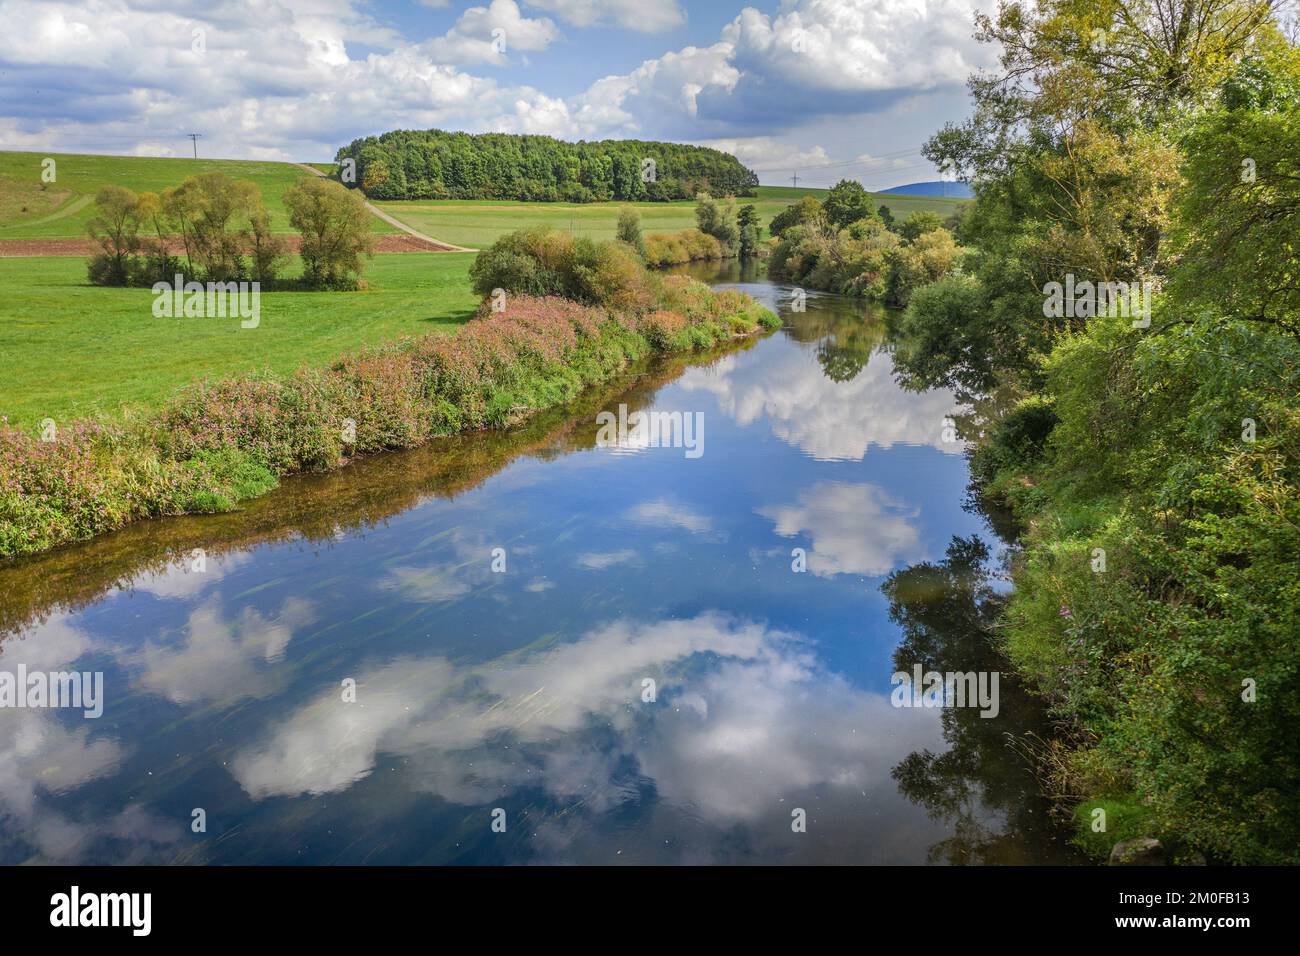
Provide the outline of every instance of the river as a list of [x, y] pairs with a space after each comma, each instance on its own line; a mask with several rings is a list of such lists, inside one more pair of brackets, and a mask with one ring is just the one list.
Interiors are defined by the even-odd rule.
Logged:
[[[952, 395], [906, 392], [895, 385], [884, 323], [863, 303], [813, 293], [796, 313], [791, 292], [733, 264], [693, 268], [704, 279], [741, 287], [783, 314], [785, 329], [730, 352], [638, 368], [610, 388], [504, 434], [462, 436], [418, 451], [376, 457], [329, 475], [296, 478], [235, 514], [157, 521], [0, 568], [0, 672], [103, 674], [102, 716], [68, 708], [0, 709], [0, 863], [427, 864], [570, 863], [1055, 863], [1074, 859], [1014, 741], [1044, 730], [1037, 708], [1003, 672], [994, 708], [894, 707], [891, 676], [914, 665], [987, 674], [1000, 666], [987, 637], [1006, 587], [996, 571], [1006, 546], [968, 499], [964, 449], [951, 432]], [[703, 424], [695, 448], [599, 446], [596, 414], [633, 410], [679, 412]]]

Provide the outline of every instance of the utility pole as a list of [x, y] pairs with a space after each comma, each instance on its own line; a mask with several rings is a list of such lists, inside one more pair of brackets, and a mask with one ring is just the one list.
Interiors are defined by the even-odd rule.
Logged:
[[197, 159], [197, 138], [201, 137], [202, 134], [195, 133], [186, 134], [192, 139], [194, 149], [194, 158]]
[[795, 188], [797, 188], [798, 180], [797, 170], [792, 177], [792, 181]]

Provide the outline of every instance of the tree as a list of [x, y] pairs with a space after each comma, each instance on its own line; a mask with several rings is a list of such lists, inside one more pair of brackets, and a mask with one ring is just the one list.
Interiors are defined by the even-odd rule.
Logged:
[[642, 232], [640, 213], [633, 207], [624, 205], [620, 210], [617, 228], [617, 238], [635, 249], [643, 258], [645, 254], [645, 244]]
[[702, 191], [696, 198], [696, 218], [700, 231], [719, 240], [723, 247], [724, 254], [730, 256], [737, 255], [740, 237], [735, 202], [730, 198], [721, 203]]
[[797, 226], [820, 223], [825, 221], [822, 203], [813, 196], [805, 196], [798, 203], [792, 204], [772, 219], [769, 225], [769, 234], [781, 238], [788, 229]]
[[139, 247], [145, 257], [144, 270], [140, 277], [147, 285], [161, 280], [170, 282], [179, 270], [179, 262], [170, 254], [169, 241], [170, 224], [164, 211], [162, 197], [156, 193], [147, 191], [139, 194], [136, 205], [136, 215], [142, 229], [147, 228], [152, 232], [152, 237], [140, 239]]
[[887, 205], [881, 204], [877, 211], [878, 217], [885, 223], [886, 227], [892, 230], [895, 228], [895, 218]]
[[740, 208], [737, 218], [737, 223], [739, 230], [739, 254], [741, 258], [748, 259], [757, 256], [759, 247], [760, 231], [758, 216], [756, 207], [750, 203]]
[[898, 307], [907, 307], [914, 289], [939, 281], [952, 273], [960, 258], [961, 250], [949, 232], [941, 227], [935, 226], [895, 251], [892, 263], [889, 293], [890, 303]]
[[138, 198], [134, 192], [122, 186], [110, 185], [101, 190], [95, 197], [95, 214], [87, 223], [87, 231], [99, 244], [104, 252], [91, 263], [91, 280], [99, 284], [124, 285], [128, 282], [131, 256], [137, 251], [140, 220], [137, 208]]
[[247, 237], [249, 252], [252, 263], [252, 274], [254, 279], [260, 283], [266, 284], [275, 280], [287, 257], [288, 245], [284, 237], [275, 235], [270, 230], [269, 217], [264, 209], [258, 208], [251, 217]]
[[923, 234], [942, 227], [942, 221], [936, 213], [929, 211], [922, 211], [911, 214], [897, 230], [902, 237], [909, 240], [914, 240]]
[[332, 288], [353, 286], [365, 271], [365, 258], [372, 258], [374, 244], [368, 211], [362, 198], [339, 183], [322, 178], [303, 178], [285, 191], [283, 198], [291, 223], [301, 234], [300, 254], [304, 265], [304, 279], [309, 286]]
[[[629, 140], [571, 143], [544, 136], [492, 133], [475, 135], [435, 130], [398, 130], [354, 141], [336, 152], [336, 162], [353, 158], [363, 189], [372, 196], [390, 199], [437, 197], [591, 202], [596, 200], [657, 201], [689, 199], [702, 190], [717, 195], [754, 195], [759, 180], [733, 156], [710, 148], [671, 143]], [[653, 179], [645, 174], [653, 167]]]
[[1182, 265], [1171, 282], [1171, 290], [1182, 305], [1217, 309], [1279, 326], [1300, 335], [1300, 201], [1300, 51], [1283, 45], [1265, 55], [1248, 61], [1223, 85], [1216, 108], [1206, 113], [1188, 135], [1184, 188], [1176, 237]]
[[189, 177], [179, 187], [163, 191], [162, 202], [164, 213], [180, 230], [190, 268], [198, 265], [210, 281], [225, 281], [240, 278], [245, 274], [245, 233], [251, 218], [263, 207], [257, 185], [250, 181], [235, 181], [223, 173], [215, 172]]
[[824, 213], [829, 223], [835, 228], [845, 228], [855, 222], [871, 215], [870, 196], [858, 181], [844, 179], [832, 187], [823, 203]]

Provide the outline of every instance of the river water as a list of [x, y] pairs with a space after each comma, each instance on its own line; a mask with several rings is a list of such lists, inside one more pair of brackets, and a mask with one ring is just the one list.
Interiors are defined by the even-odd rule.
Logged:
[[[235, 514], [157, 521], [0, 569], [0, 671], [102, 673], [102, 716], [68, 708], [0, 709], [0, 863], [1042, 863], [1073, 859], [1014, 743], [1043, 730], [1034, 703], [1002, 672], [996, 710], [893, 706], [891, 674], [914, 666], [986, 673], [1000, 669], [987, 635], [1006, 588], [995, 574], [1004, 545], [968, 499], [964, 451], [948, 429], [957, 406], [947, 392], [908, 393], [895, 385], [884, 325], [864, 304], [810, 293], [805, 312], [792, 311], [791, 292], [734, 265], [693, 270], [708, 280], [741, 287], [783, 314], [783, 330], [727, 353], [639, 368], [612, 387], [506, 434], [474, 435], [296, 480]], [[704, 423], [698, 448], [599, 446], [596, 413], [639, 410], [680, 412]]]

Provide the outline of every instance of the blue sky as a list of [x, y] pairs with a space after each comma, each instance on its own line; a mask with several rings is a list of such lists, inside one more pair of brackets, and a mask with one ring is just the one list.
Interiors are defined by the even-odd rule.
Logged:
[[399, 127], [542, 133], [568, 139], [635, 137], [701, 143], [734, 152], [767, 183], [787, 183], [797, 170], [803, 185], [827, 185], [848, 176], [876, 189], [937, 176], [918, 148], [943, 123], [967, 114], [966, 76], [994, 65], [995, 50], [972, 39], [974, 13], [990, 9], [993, 0], [772, 0], [768, 2], [652, 0], [0, 0], [0, 23], [24, 25], [0, 34], [0, 148], [175, 155], [189, 153], [188, 131], [202, 132], [201, 152], [220, 157], [325, 160], [351, 139]]

